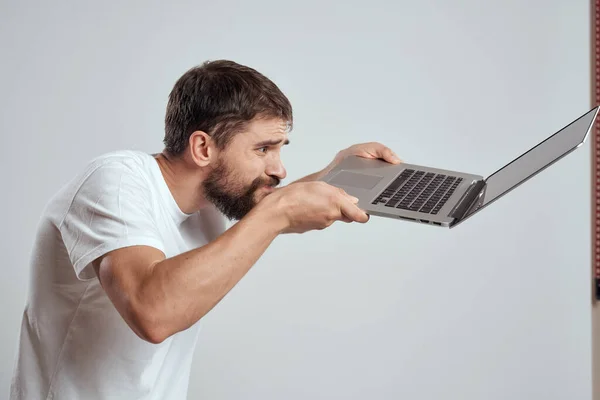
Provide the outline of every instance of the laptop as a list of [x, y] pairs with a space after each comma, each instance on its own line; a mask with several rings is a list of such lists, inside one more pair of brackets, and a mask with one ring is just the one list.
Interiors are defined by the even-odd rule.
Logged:
[[342, 188], [349, 194], [359, 199], [358, 206], [369, 215], [399, 219], [442, 227], [453, 228], [483, 209], [535, 175], [582, 145], [586, 140], [598, 113], [599, 106], [592, 109], [486, 178], [481, 175], [406, 163], [391, 164], [382, 160], [375, 160], [352, 156], [346, 158], [321, 179], [331, 185]]

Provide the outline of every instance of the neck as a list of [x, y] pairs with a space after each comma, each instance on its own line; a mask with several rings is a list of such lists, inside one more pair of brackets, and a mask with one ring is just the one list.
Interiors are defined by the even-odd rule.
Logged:
[[209, 204], [202, 195], [202, 178], [198, 172], [198, 167], [194, 164], [186, 160], [185, 156], [180, 158], [169, 155], [165, 152], [154, 155], [160, 169], [167, 185], [177, 204], [182, 212], [189, 214], [195, 213]]

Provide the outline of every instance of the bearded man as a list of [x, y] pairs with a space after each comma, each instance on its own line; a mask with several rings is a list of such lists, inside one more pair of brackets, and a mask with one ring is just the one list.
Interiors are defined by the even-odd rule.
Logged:
[[[291, 103], [274, 83], [256, 70], [224, 59], [194, 67], [178, 79], [170, 94], [165, 119], [164, 150], [159, 155], [127, 150], [113, 152], [95, 158], [47, 203], [39, 224], [30, 261], [31, 280], [21, 326], [17, 356], [11, 387], [11, 399], [128, 399], [185, 399], [200, 320], [237, 284], [279, 234], [324, 229], [336, 221], [365, 223], [369, 218], [357, 205], [357, 198], [317, 180], [347, 155], [383, 159], [394, 164], [400, 162], [390, 149], [378, 143], [359, 144], [338, 152], [328, 167], [279, 189], [278, 185], [287, 175], [279, 151], [287, 143], [293, 120]], [[226, 218], [237, 222], [226, 230]]]

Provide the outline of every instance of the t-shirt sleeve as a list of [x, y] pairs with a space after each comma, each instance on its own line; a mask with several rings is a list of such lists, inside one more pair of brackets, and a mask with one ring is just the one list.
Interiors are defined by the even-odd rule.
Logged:
[[139, 171], [132, 167], [118, 162], [112, 162], [96, 168], [84, 181], [75, 195], [69, 208], [59, 228], [69, 257], [78, 278], [84, 280], [95, 278], [95, 273], [91, 264], [95, 259], [109, 252], [120, 248], [138, 245], [151, 246], [165, 252], [152, 207], [152, 191], [147, 181]]

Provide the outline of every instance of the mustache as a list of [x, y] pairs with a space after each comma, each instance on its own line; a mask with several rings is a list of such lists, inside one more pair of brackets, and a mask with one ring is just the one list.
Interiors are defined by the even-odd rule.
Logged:
[[275, 177], [270, 177], [264, 184], [268, 186], [277, 187], [280, 183], [280, 179], [279, 179]]
[[259, 178], [255, 179], [253, 184], [252, 187], [256, 189], [257, 189], [262, 186], [270, 186], [275, 187], [279, 185], [281, 180], [276, 177], [270, 176], [272, 177], [270, 177], [266, 179]]
[[255, 179], [248, 189], [246, 193], [252, 193], [259, 189], [260, 187], [265, 186], [270, 186], [274, 188], [278, 186], [280, 184], [280, 180], [276, 177], [270, 177], [266, 179], [259, 178]]

